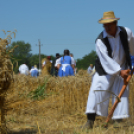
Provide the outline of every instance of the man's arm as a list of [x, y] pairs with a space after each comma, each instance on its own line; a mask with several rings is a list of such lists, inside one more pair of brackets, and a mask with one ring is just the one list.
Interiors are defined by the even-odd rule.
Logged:
[[73, 57], [71, 57], [71, 65], [75, 73], [75, 61]]
[[44, 61], [42, 65], [42, 68], [45, 66], [46, 62]]
[[102, 66], [106, 73], [110, 75], [118, 75], [120, 73], [121, 69], [120, 65], [110, 57], [108, 56], [108, 52], [106, 47], [100, 39], [97, 39], [96, 44], [96, 52], [100, 60]]
[[61, 66], [61, 58], [60, 58], [56, 60], [55, 67], [57, 67], [58, 70]]

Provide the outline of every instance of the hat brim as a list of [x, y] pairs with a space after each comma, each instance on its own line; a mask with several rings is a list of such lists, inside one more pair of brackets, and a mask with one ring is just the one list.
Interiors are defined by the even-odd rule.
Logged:
[[100, 24], [104, 24], [113, 22], [119, 20], [121, 18], [117, 18], [113, 19], [101, 19], [98, 21]]

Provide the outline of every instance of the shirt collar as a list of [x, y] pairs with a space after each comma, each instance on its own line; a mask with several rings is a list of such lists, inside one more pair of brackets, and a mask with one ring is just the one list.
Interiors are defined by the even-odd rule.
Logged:
[[[107, 38], [113, 38], [113, 36], [109, 35], [106, 31], [105, 29], [103, 32], [103, 38], [109, 37]], [[116, 38], [119, 34], [121, 30], [119, 26], [117, 28], [116, 36], [115, 36]]]

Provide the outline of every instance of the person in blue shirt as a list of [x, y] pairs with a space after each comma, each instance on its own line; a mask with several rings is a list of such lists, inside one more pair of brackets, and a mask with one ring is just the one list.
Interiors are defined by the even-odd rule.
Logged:
[[36, 65], [35, 64], [33, 68], [32, 66], [32, 69], [30, 71], [31, 76], [34, 77], [38, 77], [39, 75], [39, 70], [38, 70]]
[[75, 61], [74, 58], [69, 56], [70, 53], [68, 49], [67, 49], [63, 51], [65, 52], [64, 53], [63, 57], [59, 58], [57, 61], [57, 67], [59, 70], [58, 71], [58, 75], [59, 77], [70, 76], [74, 76]]

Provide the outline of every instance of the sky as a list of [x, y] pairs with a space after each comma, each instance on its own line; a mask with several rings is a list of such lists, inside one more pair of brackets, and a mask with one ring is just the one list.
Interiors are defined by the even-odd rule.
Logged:
[[[71, 53], [73, 53], [75, 59], [80, 59], [91, 52], [93, 50], [95, 50], [95, 40], [99, 34], [103, 29], [102, 23], [101, 25], [97, 21], [103, 17], [103, 12], [110, 11], [114, 11], [116, 17], [119, 18], [118, 25], [128, 27], [134, 32], [134, 0], [102, 0], [0, 0], [0, 38], [5, 38], [6, 36], [2, 30], [8, 31], [12, 31], [17, 30], [16, 34], [16, 38], [13, 38], [11, 43], [14, 41], [23, 41], [31, 44], [31, 49], [32, 49], [31, 53], [35, 54], [39, 54], [38, 39], [41, 43], [41, 53], [47, 55], [55, 55], [57, 53], [63, 54], [64, 49], [69, 49]], [[7, 33], [8, 36], [8, 32]]]

